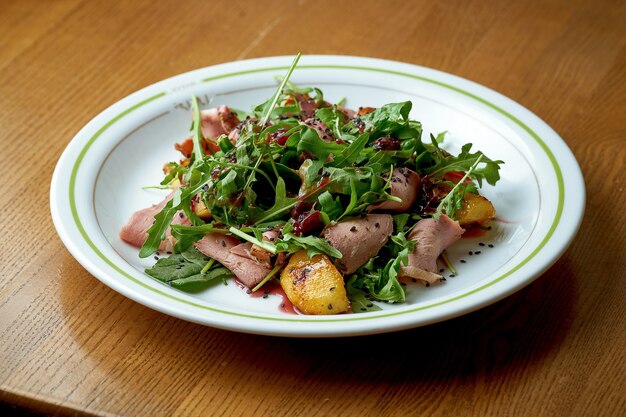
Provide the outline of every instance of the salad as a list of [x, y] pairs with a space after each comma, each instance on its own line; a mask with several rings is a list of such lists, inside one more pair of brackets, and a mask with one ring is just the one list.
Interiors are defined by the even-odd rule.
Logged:
[[121, 239], [140, 248], [139, 257], [154, 256], [158, 262], [145, 273], [176, 288], [193, 291], [233, 277], [251, 293], [279, 284], [290, 302], [303, 314], [333, 314], [379, 310], [376, 302], [401, 303], [406, 300], [406, 285], [429, 285], [444, 281], [437, 264], [438, 260], [454, 271], [444, 252], [470, 228], [486, 228], [495, 217], [494, 205], [477, 191], [485, 183], [496, 185], [502, 161], [492, 160], [466, 143], [455, 156], [440, 147], [446, 133], [422, 139], [422, 123], [410, 118], [411, 101], [354, 109], [344, 107], [345, 102], [329, 103], [318, 88], [301, 88], [288, 81], [301, 55], [297, 56], [274, 95], [248, 112], [232, 109], [225, 105], [201, 111], [196, 96], [192, 97], [192, 136], [175, 145], [183, 159], [163, 165], [164, 178], [158, 187], [171, 191], [161, 203], [134, 213], [120, 232]]

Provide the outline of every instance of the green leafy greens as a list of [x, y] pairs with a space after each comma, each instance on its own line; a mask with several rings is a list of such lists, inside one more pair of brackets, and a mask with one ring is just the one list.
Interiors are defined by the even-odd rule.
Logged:
[[222, 281], [232, 277], [232, 273], [226, 268], [216, 263], [212, 262], [209, 268], [204, 269], [211, 261], [209, 258], [202, 254], [197, 249], [193, 248], [187, 251], [171, 255], [165, 258], [160, 258], [153, 267], [145, 270], [147, 274], [171, 286], [190, 291], [197, 291], [216, 281]]
[[[472, 151], [472, 143], [463, 145], [458, 155], [453, 155], [442, 148], [446, 132], [430, 136], [430, 141], [422, 141], [422, 124], [410, 117], [413, 104], [409, 101], [392, 103], [354, 115], [343, 107], [344, 101], [335, 105], [327, 102], [320, 89], [293, 85], [289, 80], [300, 58], [298, 54], [273, 95], [249, 112], [236, 111], [237, 127], [215, 138], [204, 138], [202, 131], [203, 118], [197, 96], [192, 96], [191, 154], [181, 161], [166, 164], [166, 175], [158, 187], [174, 189], [162, 209], [155, 216], [139, 255], [145, 258], [156, 252], [169, 230], [176, 241], [173, 254], [146, 270], [149, 275], [177, 288], [196, 289], [233, 275], [224, 266], [200, 253], [193, 244], [211, 232], [232, 236], [267, 253], [272, 260], [268, 267], [271, 271], [254, 289], [275, 278], [284, 264], [275, 260], [304, 249], [310, 257], [321, 254], [341, 263], [342, 253], [321, 236], [323, 228], [353, 216], [367, 215], [376, 203], [401, 200], [393, 191], [394, 169], [411, 169], [431, 183], [448, 187], [450, 191], [433, 206], [416, 204], [408, 213], [394, 214], [394, 232], [378, 254], [345, 279], [354, 312], [374, 311], [380, 308], [374, 301], [400, 303], [406, 300], [406, 291], [398, 279], [400, 268], [406, 264], [415, 244], [405, 236], [420, 219], [446, 214], [452, 218], [461, 207], [467, 192], [475, 193], [484, 182], [493, 186], [500, 178], [499, 171], [503, 161], [490, 159], [480, 151]], [[189, 221], [172, 225], [174, 216], [182, 214]], [[270, 229], [278, 236], [269, 242], [262, 234]], [[463, 178], [457, 182], [449, 182], [450, 173]]]

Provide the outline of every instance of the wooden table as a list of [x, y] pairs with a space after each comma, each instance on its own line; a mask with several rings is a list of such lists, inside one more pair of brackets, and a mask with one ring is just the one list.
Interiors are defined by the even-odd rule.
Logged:
[[[382, 415], [615, 416], [626, 413], [626, 247], [624, 168], [626, 159], [626, 3], [622, 1], [421, 1], [297, 2], [157, 1], [100, 2], [80, 0], [45, 1], [0, 1], [0, 108], [2, 236], [0, 298], [0, 412], [35, 411], [62, 415], [80, 412], [102, 415]], [[49, 215], [48, 187], [57, 158], [75, 133], [97, 113], [131, 92], [169, 76], [203, 66], [252, 57], [292, 54], [298, 52], [372, 56], [409, 62], [450, 72], [493, 88], [526, 106], [557, 130], [579, 159], [587, 184], [587, 210], [579, 235], [560, 261], [530, 286], [501, 302], [461, 318], [423, 328], [380, 336], [323, 340], [300, 340], [239, 334], [185, 322], [148, 309], [114, 292], [86, 272], [70, 255], [57, 236]]]

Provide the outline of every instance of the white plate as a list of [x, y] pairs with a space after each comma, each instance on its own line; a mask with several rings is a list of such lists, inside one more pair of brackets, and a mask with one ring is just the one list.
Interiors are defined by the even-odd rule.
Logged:
[[276, 88], [275, 77], [283, 75], [293, 57], [274, 57], [235, 62], [204, 68], [164, 80], [126, 97], [99, 114], [74, 137], [58, 162], [51, 184], [51, 212], [57, 231], [70, 252], [87, 270], [111, 288], [140, 303], [176, 317], [216, 327], [251, 333], [291, 336], [341, 336], [380, 333], [424, 325], [458, 316], [495, 302], [527, 285], [558, 259], [574, 237], [584, 212], [584, 182], [575, 158], [560, 137], [540, 119], [515, 102], [487, 88], [449, 74], [409, 64], [368, 58], [335, 56], [303, 56], [291, 80], [301, 86], [319, 86], [331, 102], [347, 97], [347, 107], [374, 106], [405, 100], [413, 101], [412, 117], [422, 121], [426, 133], [448, 131], [446, 147], [457, 151], [462, 143], [469, 142], [492, 158], [505, 160], [497, 187], [486, 187], [483, 192], [495, 204], [499, 220], [485, 236], [462, 240], [449, 250], [459, 275], [431, 288], [408, 286], [408, 303], [400, 305], [383, 305], [379, 312], [321, 317], [281, 314], [278, 297], [252, 298], [235, 285], [217, 285], [197, 294], [184, 293], [154, 280], [142, 272], [154, 259], [139, 260], [136, 249], [119, 240], [118, 231], [133, 212], [163, 199], [163, 192], [141, 188], [160, 182], [163, 162], [179, 159], [172, 145], [188, 136], [190, 120], [189, 101], [192, 92], [204, 100], [203, 107], [226, 104], [243, 110], [266, 99]]

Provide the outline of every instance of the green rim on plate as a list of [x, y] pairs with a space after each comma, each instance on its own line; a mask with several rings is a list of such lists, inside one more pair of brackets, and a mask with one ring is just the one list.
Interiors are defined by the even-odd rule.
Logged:
[[[98, 257], [120, 274], [135, 283], [149, 290], [166, 297], [191, 306], [220, 313], [242, 317], [273, 321], [304, 322], [339, 322], [374, 319], [401, 315], [427, 309], [446, 304], [479, 292], [506, 278], [525, 265], [538, 254], [551, 238], [560, 221], [564, 205], [564, 183], [561, 169], [555, 157], [544, 141], [531, 129], [516, 117], [494, 104], [476, 95], [454, 86], [422, 76], [415, 75], [398, 71], [360, 66], [336, 65], [300, 65], [297, 69], [331, 69], [367, 71], [391, 74], [414, 79], [440, 86], [464, 95], [498, 112], [512, 121], [532, 137], [546, 154], [550, 161], [555, 172], [558, 188], [557, 209], [551, 225], [546, 235], [535, 249], [522, 261], [506, 272], [487, 283], [472, 290], [448, 299], [423, 306], [404, 310], [378, 314], [363, 314], [317, 319], [308, 317], [304, 319], [295, 317], [273, 317], [229, 311], [192, 302], [155, 288], [135, 278], [123, 270], [103, 254], [88, 236], [79, 217], [76, 206], [75, 195], [76, 179], [80, 165], [91, 146], [106, 130], [119, 120], [141, 107], [168, 94], [164, 92], [154, 95], [130, 107], [108, 121], [90, 138], [81, 150], [73, 166], [69, 183], [69, 197], [72, 216], [81, 235], [85, 241]], [[285, 71], [288, 66], [277, 66], [227, 73], [202, 79], [203, 83], [220, 79], [254, 73], [272, 71]]]

